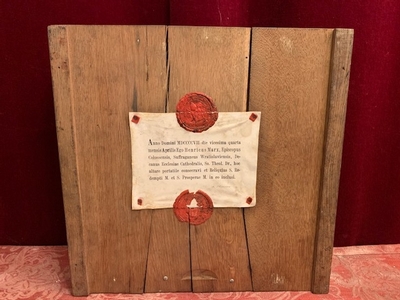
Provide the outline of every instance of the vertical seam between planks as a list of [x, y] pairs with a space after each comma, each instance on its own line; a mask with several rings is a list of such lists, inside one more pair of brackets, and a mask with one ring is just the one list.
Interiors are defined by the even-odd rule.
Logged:
[[254, 291], [253, 278], [252, 269], [251, 265], [252, 266], [250, 259], [250, 252], [248, 240], [247, 233], [247, 229], [246, 222], [245, 213], [244, 209], [242, 209], [242, 213], [244, 222], [244, 226], [245, 234], [246, 245], [248, 260], [248, 265], [250, 276], [251, 286], [251, 290]]
[[252, 30], [253, 28], [251, 26], [249, 35], [250, 35], [249, 39], [248, 56], [248, 69], [247, 86], [246, 105], [246, 111], [249, 111], [250, 101], [250, 90], [251, 72], [251, 62], [252, 38]]
[[150, 213], [150, 226], [148, 238], [147, 249], [146, 262], [145, 267], [143, 287], [143, 293], [146, 293], [146, 285], [147, 275], [148, 265], [150, 249], [151, 238], [152, 230], [152, 225], [153, 209]]
[[[250, 35], [249, 39], [248, 54], [248, 68], [247, 89], [246, 110], [247, 111], [249, 111], [250, 101], [250, 95], [251, 65], [251, 61], [252, 39], [252, 30], [253, 28], [251, 26], [249, 34]], [[251, 287], [252, 291], [254, 291], [253, 279], [253, 275], [252, 271], [249, 245], [248, 238], [247, 230], [245, 213], [245, 209], [242, 208], [242, 212], [244, 227], [245, 238], [246, 244], [247, 253], [248, 261], [248, 265], [250, 277]]]
[[167, 79], [166, 84], [166, 88], [165, 103], [164, 112], [170, 112], [168, 111], [169, 97], [170, 79], [170, 71], [169, 52], [169, 28], [170, 27], [166, 26], [165, 48], [166, 54], [166, 73]]
[[[189, 241], [188, 239], [189, 247], [189, 262], [190, 274], [191, 292], [194, 292], [193, 279], [193, 275], [192, 258], [192, 251], [191, 234], [191, 226], [189, 221], [188, 223], [188, 227], [189, 235], [188, 233]], [[193, 225], [193, 230], [195, 230], [194, 226]]]

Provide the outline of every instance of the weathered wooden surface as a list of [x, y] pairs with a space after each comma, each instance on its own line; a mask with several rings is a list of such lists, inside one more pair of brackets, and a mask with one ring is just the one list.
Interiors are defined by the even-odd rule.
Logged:
[[245, 216], [254, 290], [310, 290], [312, 271], [317, 210], [319, 195], [320, 176], [322, 165], [325, 120], [331, 48], [332, 30], [284, 29], [273, 29], [253, 28], [252, 41], [249, 106], [250, 110], [258, 110], [262, 111], [257, 184], [257, 207], [245, 210]]
[[151, 226], [151, 234], [149, 248], [149, 255], [147, 265], [147, 270], [145, 292], [177, 292], [192, 291], [190, 272], [190, 250], [189, 229], [188, 224], [179, 222], [171, 209], [160, 209], [153, 211]]
[[[189, 92], [202, 92], [214, 99], [219, 111], [246, 111], [250, 39], [250, 30], [246, 28], [173, 27], [169, 27], [168, 38], [168, 56], [170, 73], [168, 111], [175, 111], [176, 102], [185, 94]], [[251, 290], [251, 278], [250, 274], [245, 230], [242, 209], [229, 208], [227, 209], [215, 209], [211, 218], [203, 224], [195, 226], [190, 226], [190, 237], [191, 259], [193, 278], [193, 292]], [[234, 278], [234, 282], [229, 281]]]
[[[193, 291], [198, 292], [256, 290], [311, 290], [317, 293], [326, 292], [329, 278], [348, 80], [352, 41], [352, 30], [183, 27], [145, 26], [50, 26], [49, 31], [50, 50], [60, 157], [73, 289], [74, 296], [98, 292], [125, 293]], [[245, 209], [215, 209], [211, 218], [204, 224], [195, 226], [179, 222], [171, 210], [131, 211], [131, 159], [128, 117], [128, 111], [173, 112], [178, 100], [187, 92], [202, 92], [214, 99], [219, 111], [258, 110], [262, 112], [259, 151], [256, 207]]]
[[339, 183], [346, 112], [347, 95], [349, 83], [350, 67], [353, 42], [353, 30], [337, 29], [333, 32], [332, 53], [328, 94], [324, 152], [319, 204], [317, 215], [317, 228], [315, 245], [313, 277], [312, 282], [311, 291], [315, 293], [329, 293], [329, 288], [331, 265], [333, 250], [333, 244]]
[[51, 62], [51, 67], [53, 83], [53, 91], [55, 102], [56, 125], [57, 131], [60, 167], [62, 175], [62, 184], [64, 205], [64, 209], [66, 217], [67, 235], [69, 247], [69, 255], [71, 274], [71, 280], [75, 295], [87, 295], [89, 292], [86, 275], [85, 246], [83, 232], [83, 218], [81, 200], [79, 188], [79, 177], [76, 152], [75, 129], [74, 130], [73, 93], [70, 83], [70, 72], [69, 68], [70, 62], [68, 50], [68, 42], [67, 29], [64, 27], [49, 27], [49, 47]]
[[[191, 291], [191, 280], [182, 280], [182, 278], [190, 269], [189, 230], [187, 224], [181, 223], [177, 221], [173, 213], [172, 209], [151, 210], [151, 216], [150, 239], [148, 245], [142, 245], [142, 247], [148, 247], [148, 255], [146, 265], [146, 277], [144, 292], [178, 292]], [[146, 97], [140, 98], [140, 104], [137, 108], [137, 111], [146, 112], [165, 112], [168, 95], [168, 80], [169, 75], [168, 66], [168, 29], [166, 26], [162, 33], [162, 53], [154, 51], [147, 51], [146, 56], [137, 56], [144, 66], [145, 70], [138, 70], [139, 74], [146, 74], [146, 80], [151, 80], [156, 81], [158, 85], [162, 86], [162, 92], [157, 99]], [[147, 36], [144, 36], [142, 50], [146, 52], [147, 39], [152, 38], [152, 32], [148, 32]], [[143, 89], [143, 85], [137, 85], [137, 94]], [[148, 84], [148, 95], [152, 93], [152, 85]], [[152, 102], [157, 103], [157, 107], [152, 107]], [[162, 68], [162, 76], [157, 75]], [[159, 67], [155, 68], [153, 66], [159, 64]]]
[[151, 211], [131, 212], [131, 166], [129, 132], [127, 112], [136, 109], [155, 111], [163, 111], [166, 94], [166, 68], [165, 27], [85, 26], [55, 26], [49, 28], [50, 37], [53, 77], [55, 92], [58, 138], [60, 145], [60, 160], [64, 185], [64, 196], [73, 281], [73, 294], [78, 295], [97, 292], [123, 292], [140, 293], [144, 291], [145, 274], [150, 232]]

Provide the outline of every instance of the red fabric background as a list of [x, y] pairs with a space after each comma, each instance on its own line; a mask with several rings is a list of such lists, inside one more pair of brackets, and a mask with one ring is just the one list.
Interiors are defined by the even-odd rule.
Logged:
[[335, 242], [336, 246], [367, 244], [400, 243], [400, 190], [398, 186], [400, 182], [400, 91], [398, 87], [400, 72], [400, 2], [396, 0], [329, 0], [325, 1], [235, 0], [144, 0], [138, 1], [118, 0], [76, 1], [58, 0], [27, 1], [19, 0], [0, 0], [0, 244], [65, 244], [66, 240], [57, 150], [46, 27], [51, 24], [150, 24], [237, 26], [355, 28], [355, 39], [350, 84]]

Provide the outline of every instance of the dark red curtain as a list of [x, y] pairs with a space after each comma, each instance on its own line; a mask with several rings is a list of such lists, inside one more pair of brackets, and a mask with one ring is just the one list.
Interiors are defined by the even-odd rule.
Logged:
[[234, 26], [355, 28], [355, 39], [351, 74], [335, 241], [336, 246], [367, 244], [400, 243], [400, 132], [400, 90], [397, 83], [400, 73], [400, 2], [396, 0], [329, 0], [325, 1], [239, 0], [104, 0], [90, 1], [44, 0], [40, 1], [0, 0], [0, 244], [45, 245], [66, 243], [65, 229], [57, 149], [46, 27], [51, 24], [149, 24]]

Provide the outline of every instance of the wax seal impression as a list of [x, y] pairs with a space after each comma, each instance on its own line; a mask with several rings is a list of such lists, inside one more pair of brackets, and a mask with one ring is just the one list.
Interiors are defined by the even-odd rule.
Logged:
[[211, 98], [201, 93], [188, 93], [180, 99], [176, 107], [176, 114], [177, 120], [181, 127], [189, 131], [199, 133], [207, 130], [214, 125], [218, 118], [218, 112], [214, 102]]
[[177, 197], [174, 203], [173, 208], [174, 213], [178, 220], [182, 222], [187, 222], [193, 225], [199, 225], [203, 223], [208, 220], [211, 216], [213, 211], [213, 203], [210, 197], [204, 192], [200, 190], [195, 193], [185, 190]]

